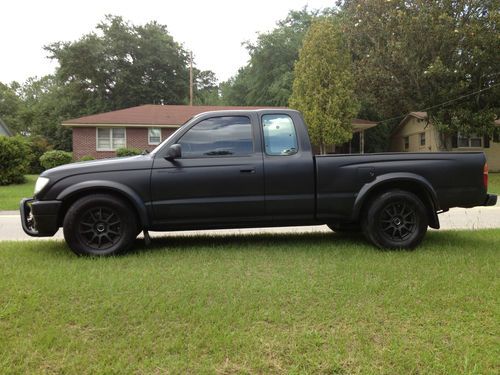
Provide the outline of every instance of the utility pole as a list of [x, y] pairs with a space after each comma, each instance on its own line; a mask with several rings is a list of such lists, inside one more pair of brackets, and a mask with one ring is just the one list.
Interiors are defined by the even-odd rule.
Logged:
[[190, 72], [189, 70], [190, 76], [190, 106], [194, 105], [193, 104], [193, 55], [191, 50], [190, 55]]

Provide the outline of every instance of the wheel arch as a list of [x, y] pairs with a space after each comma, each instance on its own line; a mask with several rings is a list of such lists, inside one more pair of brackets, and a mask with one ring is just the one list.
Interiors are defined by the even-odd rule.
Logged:
[[397, 189], [411, 192], [421, 199], [426, 208], [429, 221], [429, 226], [436, 229], [440, 228], [439, 220], [436, 211], [440, 210], [437, 195], [431, 184], [423, 177], [411, 173], [395, 173], [377, 177], [373, 182], [364, 185], [360, 190], [355, 201], [352, 216], [352, 220], [358, 220], [363, 211], [373, 198], [388, 190]]
[[59, 219], [60, 225], [64, 220], [64, 218], [68, 210], [73, 203], [84, 196], [101, 193], [113, 195], [122, 199], [131, 205], [137, 215], [139, 222], [143, 228], [149, 228], [149, 219], [147, 210], [141, 198], [130, 188], [123, 184], [110, 181], [94, 181], [86, 181], [68, 187], [58, 194], [57, 199], [58, 200], [62, 201], [62, 205]]

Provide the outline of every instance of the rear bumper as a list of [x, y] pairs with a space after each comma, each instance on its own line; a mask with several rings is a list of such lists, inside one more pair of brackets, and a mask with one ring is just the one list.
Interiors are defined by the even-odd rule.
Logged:
[[487, 206], [492, 206], [496, 205], [497, 201], [497, 195], [492, 194], [488, 194], [485, 203], [482, 205]]
[[21, 224], [24, 232], [30, 236], [35, 237], [49, 237], [54, 235], [59, 228], [59, 215], [62, 201], [40, 201], [30, 198], [23, 198], [20, 203]]

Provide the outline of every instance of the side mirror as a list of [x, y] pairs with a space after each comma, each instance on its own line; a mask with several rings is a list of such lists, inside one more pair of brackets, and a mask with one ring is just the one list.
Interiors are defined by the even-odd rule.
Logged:
[[178, 158], [181, 158], [182, 155], [181, 146], [180, 144], [172, 144], [167, 151], [165, 158], [167, 160], [171, 161]]

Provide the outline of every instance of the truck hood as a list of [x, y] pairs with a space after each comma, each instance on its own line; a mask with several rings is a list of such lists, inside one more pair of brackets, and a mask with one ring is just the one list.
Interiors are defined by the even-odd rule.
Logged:
[[153, 157], [149, 155], [140, 155], [128, 157], [123, 157], [90, 161], [78, 162], [68, 164], [60, 166], [45, 171], [39, 176], [51, 179], [57, 179], [74, 175], [81, 174], [107, 172], [114, 171], [138, 169], [147, 169], [152, 167]]

